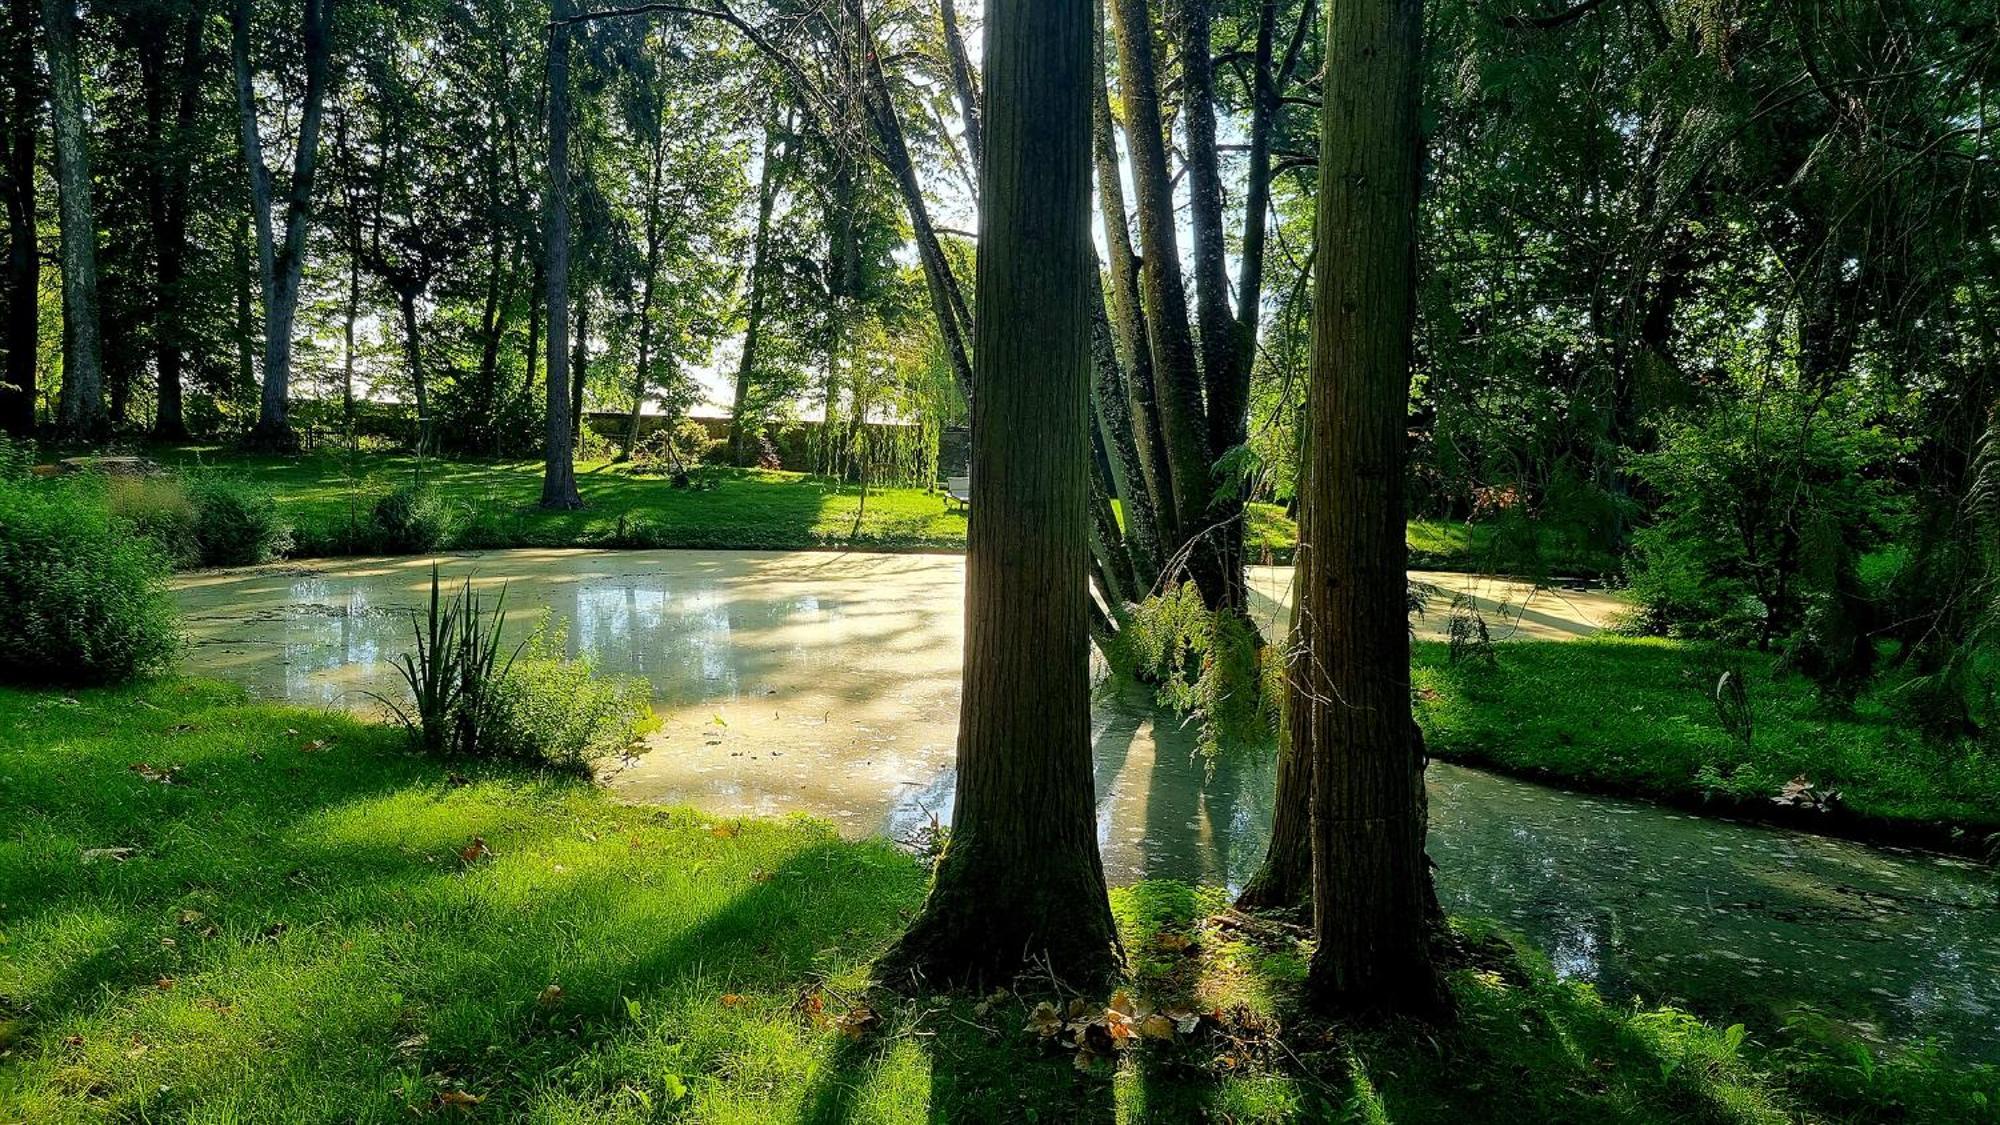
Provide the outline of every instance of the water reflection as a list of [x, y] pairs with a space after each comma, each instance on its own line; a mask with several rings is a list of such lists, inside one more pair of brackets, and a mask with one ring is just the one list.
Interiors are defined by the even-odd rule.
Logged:
[[[1596, 982], [1608, 995], [1682, 1000], [1711, 1017], [1769, 1022], [1803, 1002], [1882, 1039], [1933, 1035], [1969, 1056], [2000, 1059], [2000, 889], [1990, 868], [1690, 817], [1655, 807], [1566, 793], [1442, 765], [1431, 769], [1432, 852], [1447, 909], [1497, 918], [1541, 947], [1562, 974]], [[448, 581], [471, 575], [483, 590], [508, 585], [509, 631], [524, 636], [546, 615], [566, 626], [569, 648], [651, 681], [665, 726], [646, 756], [608, 780], [627, 799], [685, 801], [730, 814], [814, 813], [852, 833], [903, 836], [951, 814], [963, 565], [956, 557], [760, 553], [520, 551], [446, 560]], [[192, 634], [191, 670], [236, 679], [272, 697], [366, 709], [397, 685], [390, 659], [409, 648], [409, 615], [429, 596], [426, 560], [359, 561], [194, 576], [180, 583]], [[1268, 753], [1228, 752], [1211, 765], [1194, 756], [1194, 735], [1154, 709], [1144, 690], [1104, 682], [1095, 693], [1092, 719], [1101, 847], [1114, 882], [1159, 875], [1240, 886], [1256, 867], [1268, 831], [1275, 768]], [[1284, 594], [1285, 572], [1257, 571], [1258, 603], [1276, 612]], [[1560, 621], [1562, 606], [1534, 611]]]

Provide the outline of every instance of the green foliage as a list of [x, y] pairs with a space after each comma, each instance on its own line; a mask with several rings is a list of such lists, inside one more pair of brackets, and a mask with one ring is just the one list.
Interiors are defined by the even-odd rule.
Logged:
[[111, 512], [101, 482], [90, 480], [45, 480], [0, 477], [0, 680], [36, 683], [114, 683], [165, 669], [177, 655], [181, 642], [175, 610], [163, 583], [170, 565], [158, 546]]
[[673, 474], [684, 473], [700, 466], [726, 442], [711, 437], [706, 427], [694, 418], [681, 418], [670, 427], [662, 427], [647, 435], [633, 451], [632, 461], [636, 469], [657, 474]]
[[391, 554], [423, 553], [446, 549], [451, 546], [464, 520], [463, 509], [437, 488], [426, 484], [411, 483], [401, 485], [378, 498], [372, 506], [368, 526], [369, 538], [361, 549]]
[[496, 718], [486, 752], [540, 762], [557, 768], [582, 771], [598, 761], [629, 749], [636, 739], [656, 724], [650, 704], [650, 685], [639, 677], [599, 676], [589, 655], [568, 656], [564, 631], [550, 628], [546, 621], [533, 634], [500, 679]]
[[186, 482], [186, 492], [194, 514], [194, 536], [201, 564], [209, 566], [238, 566], [266, 562], [285, 553], [292, 545], [290, 526], [280, 513], [274, 494], [267, 488], [231, 474], [211, 471], [191, 474]]
[[1134, 607], [1116, 637], [1136, 676], [1155, 686], [1160, 705], [1199, 722], [1201, 751], [1211, 757], [1225, 745], [1262, 745], [1276, 729], [1284, 672], [1281, 656], [1263, 644], [1253, 624], [1237, 613], [1208, 611], [1192, 581], [1153, 596]]
[[166, 560], [175, 567], [200, 565], [202, 554], [197, 528], [197, 511], [182, 480], [172, 475], [135, 475], [109, 478], [104, 482], [106, 501], [113, 515], [127, 522], [140, 535], [152, 541]]
[[1674, 634], [1770, 644], [1799, 630], [1814, 596], [1833, 593], [1841, 555], [1863, 551], [1883, 539], [1895, 516], [1895, 502], [1883, 473], [1899, 446], [1891, 437], [1863, 422], [1852, 403], [1812, 400], [1779, 389], [1765, 396], [1723, 397], [1704, 410], [1663, 426], [1657, 452], [1633, 458], [1633, 471], [1660, 495], [1655, 520], [1635, 536], [1631, 584], [1647, 629]]
[[502, 633], [505, 625], [505, 589], [489, 610], [468, 579], [448, 602], [442, 596], [438, 568], [433, 564], [427, 612], [413, 618], [413, 651], [401, 655], [395, 663], [410, 694], [408, 709], [386, 700], [415, 742], [426, 753], [470, 756], [495, 752], [501, 743], [497, 736], [503, 705], [501, 686], [519, 650], [501, 662]]

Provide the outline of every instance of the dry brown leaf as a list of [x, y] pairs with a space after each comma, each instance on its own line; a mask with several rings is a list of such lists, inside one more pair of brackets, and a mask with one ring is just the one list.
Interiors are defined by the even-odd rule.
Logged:
[[1174, 1038], [1177, 1028], [1176, 1022], [1161, 1013], [1155, 1012], [1139, 1020], [1136, 1025], [1136, 1031], [1143, 1038], [1157, 1040], [1170, 1040]]
[[482, 837], [475, 836], [469, 844], [461, 850], [459, 854], [462, 862], [469, 865], [477, 862], [482, 859], [491, 858], [494, 854]]
[[736, 822], [724, 822], [713, 825], [710, 830], [712, 836], [725, 839], [734, 838], [740, 834], [740, 824]]
[[864, 1005], [858, 1005], [836, 1019], [835, 1023], [840, 1033], [852, 1040], [860, 1040], [878, 1027], [881, 1021], [880, 1016], [872, 1009]]
[[551, 983], [540, 992], [537, 998], [537, 1005], [544, 1008], [553, 1007], [561, 1003], [564, 997], [564, 991], [559, 984]]
[[1063, 1029], [1064, 1022], [1054, 1005], [1047, 1001], [1042, 1001], [1035, 1006], [1024, 1029], [1036, 1032], [1040, 1037], [1045, 1039], [1053, 1037]]
[[727, 1008], [735, 1008], [740, 1006], [744, 1003], [746, 998], [743, 995], [735, 993], [725, 993], [720, 997], [720, 1001], [723, 1006]]

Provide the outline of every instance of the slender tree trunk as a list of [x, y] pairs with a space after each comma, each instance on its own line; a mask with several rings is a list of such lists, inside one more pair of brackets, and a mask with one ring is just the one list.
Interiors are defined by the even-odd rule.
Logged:
[[553, 0], [547, 70], [548, 149], [544, 212], [547, 335], [546, 378], [546, 457], [541, 506], [548, 509], [576, 509], [583, 506], [575, 481], [568, 362], [568, 301], [570, 262], [569, 168], [570, 96], [569, 83], [571, 26], [564, 22], [572, 12], [571, 0]]
[[[1178, 530], [1177, 547], [1205, 534], [1204, 520], [1212, 489], [1204, 404], [1180, 263], [1150, 14], [1145, 0], [1112, 0], [1110, 11], [1121, 63], [1120, 76], [1138, 215], [1139, 240], [1143, 259], [1141, 277], [1161, 430], [1172, 475], [1174, 525]], [[1223, 604], [1222, 577], [1210, 567], [1214, 552], [1197, 549], [1189, 553], [1190, 568], [1209, 605]]]
[[16, 437], [32, 436], [36, 422], [37, 364], [39, 345], [39, 311], [40, 266], [36, 172], [37, 112], [41, 97], [33, 55], [38, 0], [13, 0], [9, 7], [6, 56], [9, 75], [7, 130], [5, 137], [5, 193], [9, 251], [5, 268], [4, 305], [0, 305], [0, 346], [6, 353], [4, 372], [0, 374], [0, 429]]
[[947, 358], [962, 393], [969, 402], [973, 396], [973, 372], [963, 339], [971, 318], [958, 283], [937, 236], [895, 108], [878, 49], [860, 0], [842, 0], [863, 52], [862, 101], [876, 139], [876, 152], [895, 184], [911, 223], [912, 235], [925, 276]]
[[295, 450], [298, 441], [289, 423], [291, 337], [299, 299], [311, 215], [312, 189], [318, 158], [318, 139], [330, 64], [330, 38], [333, 0], [305, 0], [302, 28], [306, 80], [284, 217], [282, 246], [276, 240], [272, 178], [264, 159], [250, 54], [251, 0], [238, 0], [233, 12], [232, 45], [244, 155], [250, 171], [252, 208], [256, 223], [260, 274], [264, 296], [265, 344], [264, 374], [258, 421], [251, 437], [254, 444], [274, 450]]
[[1145, 493], [1150, 497], [1156, 535], [1150, 567], [1155, 573], [1164, 562], [1164, 550], [1178, 541], [1179, 523], [1155, 396], [1152, 356], [1148, 340], [1138, 257], [1133, 251], [1105, 70], [1107, 46], [1099, 0], [1092, 95], [1094, 152], [1099, 202], [1109, 254], [1110, 290], [1108, 313], [1121, 364], [1131, 439]]
[[644, 402], [652, 380], [653, 311], [659, 262], [660, 218], [661, 205], [660, 190], [664, 161], [665, 139], [663, 130], [657, 130], [653, 140], [654, 150], [648, 187], [645, 235], [647, 245], [639, 315], [638, 343], [632, 407], [622, 453], [624, 460], [630, 460], [639, 441]]
[[1145, 491], [1138, 455], [1134, 446], [1129, 406], [1100, 286], [1092, 290], [1093, 413], [1095, 434], [1108, 471], [1107, 496], [1117, 499], [1126, 519], [1122, 533], [1115, 519], [1110, 525], [1112, 541], [1127, 558], [1124, 568], [1130, 572], [1134, 595], [1143, 596], [1157, 580], [1159, 542], [1151, 496]]
[[430, 451], [431, 433], [434, 423], [430, 410], [427, 377], [422, 349], [417, 302], [418, 294], [423, 287], [413, 282], [397, 287], [397, 297], [401, 315], [407, 363], [410, 373], [417, 414], [417, 451], [420, 456]]
[[570, 442], [573, 450], [581, 445], [585, 411], [584, 398], [587, 384], [590, 301], [591, 293], [587, 284], [580, 288], [576, 296], [574, 338], [572, 342], [570, 400], [571, 404], [570, 423]]
[[775, 172], [777, 136], [775, 128], [767, 127], [765, 147], [759, 175], [758, 210], [748, 274], [748, 303], [744, 341], [736, 375], [729, 436], [729, 457], [732, 464], [747, 464], [745, 419], [752, 385], [756, 375], [764, 309], [764, 274], [772, 216], [775, 204], [776, 182]]
[[[1311, 747], [1293, 733], [1309, 721], [1309, 700], [1302, 689], [1308, 681], [1303, 664], [1310, 650], [1300, 611], [1301, 597], [1293, 598], [1285, 657], [1287, 664], [1272, 831], [1264, 860], [1236, 902], [1244, 910], [1291, 908], [1311, 904], [1313, 891], [1312, 847], [1313, 829], [1311, 812], [1313, 775]], [[1295, 591], [1302, 593], [1312, 581], [1309, 575], [1310, 552], [1297, 551], [1293, 580]], [[1302, 544], [1311, 537], [1303, 522], [1315, 509], [1301, 509], [1298, 535]], [[1302, 495], [1313, 491], [1309, 481], [1302, 477], [1297, 488]], [[1302, 459], [1301, 470], [1309, 474], [1311, 465]]]
[[1450, 1003], [1431, 957], [1434, 896], [1425, 849], [1427, 815], [1421, 752], [1410, 708], [1409, 639], [1405, 609], [1405, 438], [1414, 315], [1416, 213], [1419, 187], [1419, 101], [1421, 0], [1342, 0], [1330, 6], [1322, 120], [1312, 379], [1308, 393], [1310, 435], [1303, 551], [1310, 553], [1299, 605], [1305, 646], [1296, 669], [1306, 703], [1292, 725], [1293, 752], [1309, 754], [1313, 770], [1313, 852], [1316, 946], [1307, 988], [1322, 1009], [1440, 1014]]
[[922, 912], [882, 966], [890, 982], [1000, 984], [1032, 965], [1080, 986], [1096, 987], [1114, 975], [1118, 958], [1096, 839], [1089, 727], [1089, 425], [1091, 266], [1089, 247], [1089, 0], [994, 0], [989, 8], [977, 296], [978, 411], [973, 429], [973, 499], [968, 541], [966, 646], [952, 835]]
[[949, 69], [961, 113], [967, 146], [977, 176], [977, 169], [982, 160], [983, 138], [976, 85], [964, 41], [958, 26], [954, 0], [939, 0], [940, 16]]
[[52, 91], [64, 303], [65, 345], [59, 423], [64, 438], [89, 441], [102, 436], [108, 423], [104, 399], [98, 299], [95, 210], [93, 205], [91, 161], [77, 43], [77, 13], [74, 0], [44, 0], [45, 40]]
[[206, 60], [204, 32], [208, 17], [201, 4], [194, 4], [186, 14], [182, 32], [176, 112], [170, 140], [159, 137], [155, 151], [155, 183], [161, 185], [154, 226], [157, 284], [154, 321], [157, 398], [154, 438], [165, 441], [182, 441], [188, 437], [184, 416], [185, 302], [184, 286], [188, 212], [192, 177], [192, 154]]
[[[1210, 0], [1177, 0], [1181, 39], [1183, 109], [1197, 316], [1206, 399], [1207, 453], [1211, 465], [1247, 440], [1249, 372], [1240, 362], [1239, 329], [1232, 304], [1225, 247], [1221, 177], [1216, 141]], [[1196, 573], [1210, 572], [1219, 583], [1209, 603], [1212, 608], [1245, 609], [1243, 530], [1245, 491], [1241, 484], [1211, 490], [1203, 521], [1209, 530], [1194, 547], [1197, 558], [1207, 554], [1209, 562]]]

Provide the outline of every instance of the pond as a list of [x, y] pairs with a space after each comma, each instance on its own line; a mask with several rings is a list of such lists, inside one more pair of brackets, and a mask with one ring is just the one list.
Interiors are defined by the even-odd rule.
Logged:
[[[1495, 918], [1545, 952], [1561, 974], [1593, 982], [1609, 996], [1682, 1001], [1707, 1017], [1770, 1026], [1805, 1004], [1872, 1041], [1931, 1038], [1963, 1056], [2000, 1061], [2000, 877], [1981, 865], [1685, 815], [1665, 808], [1556, 790], [1437, 763], [1431, 767], [1431, 850], [1447, 910]], [[606, 670], [647, 676], [665, 724], [642, 756], [606, 772], [606, 783], [624, 800], [689, 803], [722, 815], [815, 814], [852, 834], [907, 838], [951, 813], [963, 565], [957, 556], [844, 554], [519, 550], [443, 558], [444, 576], [507, 592], [510, 631], [524, 635], [547, 616]], [[411, 613], [428, 596], [429, 561], [360, 559], [187, 575], [176, 584], [193, 639], [188, 671], [235, 680], [270, 698], [374, 711], [400, 684], [389, 661], [409, 647]], [[1194, 756], [1194, 736], [1135, 686], [1105, 679], [1095, 692], [1093, 714], [1100, 843], [1113, 882], [1169, 877], [1239, 886], [1257, 866], [1268, 830], [1275, 770], [1267, 753], [1227, 752], [1210, 768]], [[1496, 580], [1427, 574], [1423, 579], [1477, 600], [1508, 622], [1495, 634], [1549, 638], [1585, 634], [1617, 609], [1605, 594], [1534, 592]], [[1268, 628], [1280, 625], [1289, 571], [1253, 567], [1253, 611]]]

